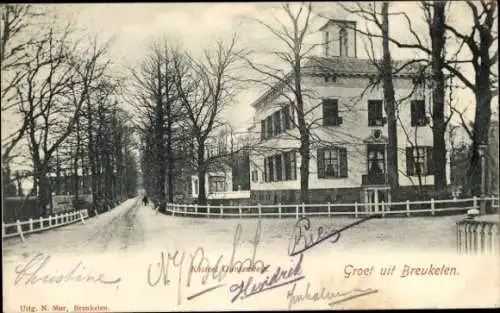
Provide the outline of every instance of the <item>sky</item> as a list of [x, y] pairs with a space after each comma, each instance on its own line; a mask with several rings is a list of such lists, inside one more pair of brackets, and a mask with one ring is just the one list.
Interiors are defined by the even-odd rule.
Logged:
[[[269, 3], [235, 2], [233, 3], [183, 3], [77, 4], [62, 4], [52, 5], [61, 16], [73, 19], [81, 26], [105, 39], [114, 37], [111, 49], [111, 54], [116, 62], [117, 71], [123, 71], [139, 62], [146, 52], [151, 42], [164, 35], [168, 38], [181, 43], [184, 48], [195, 54], [210, 46], [217, 39], [227, 40], [235, 31], [238, 33], [240, 46], [258, 51], [264, 47], [269, 48], [277, 43], [266, 29], [250, 19], [255, 18], [272, 23], [274, 18], [282, 21], [287, 19], [279, 9], [280, 2]], [[253, 110], [250, 105], [264, 89], [248, 86], [239, 91], [234, 104], [226, 110], [225, 116], [235, 129], [246, 129], [251, 123]], [[364, 26], [359, 18], [344, 12], [335, 2], [316, 2], [314, 6], [314, 12], [323, 16], [313, 18], [311, 40], [316, 41], [320, 39], [319, 32], [313, 32], [326, 22], [325, 17], [357, 20], [360, 27]], [[409, 12], [414, 27], [421, 32], [423, 39], [428, 32], [421, 14], [414, 14], [420, 11], [416, 2], [395, 2], [390, 4], [392, 12], [401, 11]], [[455, 5], [452, 12], [447, 18], [463, 31], [469, 27], [464, 18], [470, 14], [465, 6]], [[395, 18], [391, 22], [391, 34], [400, 40], [409, 40], [405, 20]], [[393, 58], [397, 59], [418, 57], [422, 55], [410, 50], [398, 49], [393, 45]], [[472, 94], [468, 92], [460, 95], [463, 106], [474, 100]], [[363, 58], [364, 51], [362, 39], [358, 37], [358, 50]], [[260, 54], [263, 61], [266, 56]]]
[[[56, 13], [64, 20], [74, 20], [78, 26], [84, 28], [90, 33], [97, 34], [102, 41], [113, 38], [110, 53], [114, 62], [114, 70], [122, 74], [139, 62], [147, 52], [150, 44], [156, 39], [165, 36], [173, 41], [180, 42], [185, 49], [196, 55], [213, 44], [215, 39], [227, 40], [234, 32], [238, 33], [240, 46], [260, 52], [265, 49], [278, 48], [277, 41], [261, 26], [251, 19], [256, 18], [272, 23], [276, 20], [284, 20], [284, 13], [278, 9], [282, 3], [276, 2], [270, 3], [235, 2], [231, 3], [131, 3], [41, 4]], [[225, 112], [224, 117], [237, 131], [245, 130], [252, 122], [253, 110], [250, 104], [265, 90], [248, 84], [242, 87], [233, 103]], [[311, 42], [319, 40], [321, 35], [317, 30], [327, 21], [326, 17], [340, 19], [349, 19], [358, 21], [358, 26], [364, 26], [360, 19], [345, 12], [334, 2], [315, 2], [313, 11], [322, 16], [315, 16], [311, 25]], [[417, 2], [391, 2], [391, 10], [409, 12], [412, 22], [424, 37], [428, 33], [421, 15], [414, 12], [420, 12]], [[457, 3], [448, 18], [460, 29], [465, 31], [469, 26], [466, 21], [470, 13], [466, 7]], [[391, 34], [397, 38], [409, 41], [405, 20], [394, 18], [391, 21]], [[414, 51], [398, 49], [392, 46], [392, 54], [395, 59], [410, 59], [420, 56]], [[459, 94], [460, 106], [464, 108], [473, 102], [473, 94], [467, 90]], [[364, 57], [362, 39], [358, 38], [359, 57]], [[261, 53], [261, 62], [274, 62]], [[2, 137], [9, 128], [4, 125], [2, 129]], [[468, 110], [468, 119], [473, 118], [472, 110]], [[2, 116], [2, 122], [6, 121]]]

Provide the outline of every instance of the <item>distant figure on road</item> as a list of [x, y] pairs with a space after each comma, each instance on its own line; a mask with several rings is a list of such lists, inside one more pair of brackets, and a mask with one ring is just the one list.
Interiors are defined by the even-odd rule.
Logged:
[[143, 198], [143, 205], [146, 206], [148, 205], [149, 201], [148, 202], [148, 198], [149, 197], [145, 196]]

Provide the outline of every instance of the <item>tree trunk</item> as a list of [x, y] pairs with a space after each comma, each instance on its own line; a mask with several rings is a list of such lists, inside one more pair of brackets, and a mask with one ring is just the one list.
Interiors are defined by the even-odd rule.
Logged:
[[198, 204], [201, 205], [206, 205], [207, 203], [207, 199], [205, 187], [206, 175], [206, 170], [205, 166], [204, 157], [205, 152], [204, 145], [203, 143], [199, 143], [198, 146], [197, 161], [198, 183]]
[[309, 136], [307, 133], [301, 136], [301, 143], [299, 151], [301, 157], [300, 176], [300, 184], [301, 188], [300, 193], [300, 198], [301, 202], [306, 204], [309, 203], [309, 194], [308, 190], [309, 182], [309, 175], [310, 147]]
[[90, 169], [90, 173], [91, 175], [90, 180], [93, 206], [95, 210], [97, 205], [98, 195], [97, 188], [98, 190], [98, 170], [96, 156], [96, 149], [93, 132], [92, 133], [93, 118], [93, 114], [90, 99], [88, 99], [87, 108], [87, 125], [88, 147], [88, 154]]
[[446, 129], [444, 112], [445, 100], [445, 80], [443, 72], [444, 64], [445, 28], [445, 2], [433, 2], [433, 18], [430, 27], [430, 32], [432, 44], [432, 72], [434, 84], [432, 94], [433, 147], [434, 177], [434, 197], [439, 199], [447, 197], [446, 160], [446, 150], [445, 135]]
[[167, 155], [168, 169], [167, 176], [168, 182], [167, 180], [168, 188], [168, 201], [173, 203], [173, 184], [174, 166], [173, 162], [172, 139], [173, 141], [172, 134], [172, 118], [171, 105], [172, 105], [171, 101], [167, 101], [166, 111], [167, 115]]
[[392, 61], [389, 48], [389, 31], [388, 8], [388, 3], [384, 2], [382, 5], [383, 25], [382, 33], [383, 37], [383, 88], [385, 107], [388, 125], [387, 161], [388, 182], [391, 189], [392, 198], [397, 199], [399, 192], [399, 185], [397, 139], [397, 125], [394, 88], [392, 77]]
[[[491, 116], [491, 101], [492, 97], [489, 78], [490, 74], [489, 67], [487, 68], [482, 68], [481, 71], [476, 74], [476, 87], [477, 91], [476, 96], [476, 107], [473, 134], [472, 156], [470, 162], [469, 169], [470, 185], [471, 195], [480, 196], [481, 194], [481, 179], [483, 170], [482, 169], [481, 158], [478, 153], [479, 145], [488, 145], [488, 134]], [[483, 172], [487, 172], [485, 168]]]
[[36, 174], [38, 183], [38, 203], [40, 210], [41, 214], [44, 216], [50, 215], [52, 213], [51, 206], [51, 190], [48, 178], [47, 177], [47, 169], [45, 165], [38, 163], [37, 170]]
[[73, 167], [74, 165], [74, 173], [75, 177], [74, 182], [74, 200], [76, 201], [78, 200], [79, 192], [79, 183], [80, 183], [78, 175], [78, 160], [80, 153], [80, 125], [79, 118], [77, 118], [76, 121], [76, 148], [74, 162]]

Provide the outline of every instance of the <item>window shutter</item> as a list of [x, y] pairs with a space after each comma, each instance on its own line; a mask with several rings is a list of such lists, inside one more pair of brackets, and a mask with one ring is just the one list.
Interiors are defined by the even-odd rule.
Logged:
[[318, 148], [317, 151], [317, 168], [318, 178], [323, 178], [325, 177], [324, 158], [324, 149], [322, 148]]
[[344, 178], [348, 177], [348, 168], [347, 149], [345, 148], [339, 148], [339, 163], [340, 161], [339, 168], [339, 173], [340, 177]]
[[266, 118], [266, 125], [267, 131], [266, 138], [271, 138], [273, 135], [273, 130], [272, 115], [271, 115]]
[[427, 173], [428, 175], [432, 175], [434, 174], [434, 170], [433, 153], [433, 148], [432, 146], [428, 146], [429, 147], [426, 147], [427, 166]]
[[269, 181], [268, 176], [269, 178], [268, 164], [268, 160], [266, 156], [264, 159], [264, 181], [267, 182]]
[[418, 102], [416, 100], [412, 100], [411, 103], [411, 126], [416, 126], [417, 124], [417, 112]]
[[421, 119], [425, 119], [426, 115], [425, 104], [425, 100], [419, 100], [418, 103], [418, 118]]
[[266, 137], [266, 130], [265, 125], [266, 127], [265, 122], [265, 120], [261, 120], [261, 140], [264, 140]]
[[322, 101], [323, 119], [323, 126], [327, 126], [328, 124], [328, 107], [327, 109], [328, 103], [326, 99], [323, 99]]
[[331, 124], [335, 125], [339, 125], [338, 120], [339, 115], [338, 112], [338, 100], [336, 99], [331, 99], [330, 106], [331, 107], [330, 110], [331, 110], [330, 114]]
[[406, 150], [406, 160], [407, 174], [408, 176], [412, 176], [414, 175], [414, 171], [415, 165], [414, 167], [413, 151], [412, 147], [407, 147]]

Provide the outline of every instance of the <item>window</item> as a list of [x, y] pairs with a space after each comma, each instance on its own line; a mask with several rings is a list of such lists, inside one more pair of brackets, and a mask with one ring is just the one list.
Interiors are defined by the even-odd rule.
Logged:
[[322, 148], [318, 149], [317, 161], [318, 173], [318, 178], [343, 178], [348, 177], [347, 160], [347, 152], [346, 148], [340, 147], [333, 147], [329, 148]]
[[296, 178], [296, 152], [294, 151], [284, 152], [285, 175], [285, 180], [295, 180]]
[[383, 101], [381, 100], [368, 100], [368, 126], [381, 126], [385, 125], [386, 121], [386, 120], [383, 116]]
[[348, 54], [348, 36], [347, 31], [345, 28], [341, 28], [339, 32], [339, 36], [340, 52], [340, 56], [347, 56]]
[[411, 126], [424, 126], [428, 124], [428, 120], [426, 116], [425, 107], [425, 101], [423, 100], [412, 100], [411, 103]]
[[209, 179], [209, 191], [210, 193], [217, 192], [221, 192], [226, 191], [226, 186], [225, 177], [223, 176], [210, 176]]
[[282, 132], [281, 125], [281, 114], [282, 116], [281, 110], [279, 111], [274, 112], [272, 116], [273, 116], [273, 135], [277, 135]]
[[432, 156], [432, 147], [428, 146], [420, 146], [418, 147], [410, 147], [406, 148], [407, 174], [407, 175], [411, 176], [428, 175], [433, 175], [434, 173], [433, 163]]
[[323, 111], [323, 125], [326, 126], [337, 126], [341, 124], [342, 124], [342, 118], [338, 116], [338, 100], [336, 99], [323, 99], [322, 103]]
[[258, 172], [257, 170], [254, 170], [251, 172], [251, 176], [252, 182], [258, 182]]
[[265, 167], [265, 173], [264, 173], [266, 182], [274, 181], [295, 180], [296, 178], [296, 151], [290, 151], [286, 152], [269, 156], [264, 159]]
[[386, 170], [385, 159], [385, 145], [377, 145], [371, 144], [373, 145], [368, 145], [368, 175], [374, 175], [385, 174]]
[[283, 108], [273, 113], [263, 120], [261, 120], [261, 140], [267, 139], [277, 135], [289, 129], [293, 129], [295, 124], [294, 123], [294, 108], [290, 105], [288, 105]]

